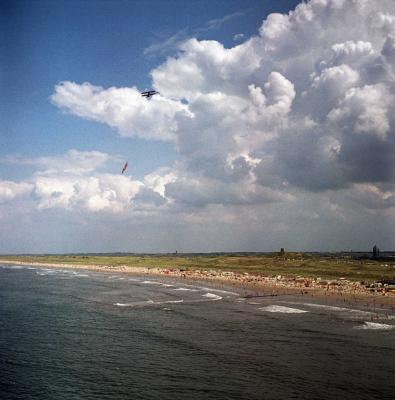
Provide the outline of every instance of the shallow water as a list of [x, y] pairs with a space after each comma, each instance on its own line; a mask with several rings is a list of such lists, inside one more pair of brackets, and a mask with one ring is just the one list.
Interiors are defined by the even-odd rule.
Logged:
[[297, 296], [246, 298], [234, 288], [211, 287], [180, 280], [80, 271], [2, 267], [0, 274], [0, 399], [279, 399], [392, 399], [395, 389], [395, 316], [392, 310], [362, 310], [339, 304], [323, 303], [316, 299]]

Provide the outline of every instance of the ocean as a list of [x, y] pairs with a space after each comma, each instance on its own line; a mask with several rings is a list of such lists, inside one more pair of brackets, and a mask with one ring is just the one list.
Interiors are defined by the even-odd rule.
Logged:
[[378, 399], [393, 399], [395, 395], [395, 312], [391, 309], [369, 310], [361, 303], [358, 307], [330, 299], [320, 299], [306, 295], [288, 295], [273, 297], [245, 297], [246, 292], [238, 288], [164, 277], [136, 276], [85, 271], [42, 269], [32, 267], [0, 266], [0, 399], [74, 400], [105, 399]]

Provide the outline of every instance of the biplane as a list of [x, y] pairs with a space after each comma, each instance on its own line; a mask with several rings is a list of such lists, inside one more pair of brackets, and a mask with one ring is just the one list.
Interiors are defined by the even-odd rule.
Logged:
[[145, 91], [141, 92], [141, 94], [142, 96], [147, 98], [148, 99], [149, 99], [156, 94], [158, 94], [160, 93], [154, 90], [148, 90], [150, 91]]

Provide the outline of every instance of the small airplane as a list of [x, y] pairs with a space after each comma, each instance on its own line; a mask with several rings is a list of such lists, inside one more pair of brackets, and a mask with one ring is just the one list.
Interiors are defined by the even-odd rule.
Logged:
[[147, 98], [148, 99], [149, 99], [156, 94], [158, 94], [160, 93], [154, 90], [150, 90], [148, 91], [141, 92], [141, 94], [142, 96]]
[[128, 167], [128, 162], [126, 162], [125, 165], [124, 165], [121, 173], [124, 174], [124, 173]]

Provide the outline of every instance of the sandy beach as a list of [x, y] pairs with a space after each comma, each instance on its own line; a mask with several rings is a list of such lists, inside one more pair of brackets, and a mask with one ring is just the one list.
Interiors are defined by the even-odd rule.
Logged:
[[393, 292], [387, 292], [381, 287], [371, 288], [359, 282], [344, 279], [334, 280], [325, 280], [318, 278], [275, 276], [267, 276], [260, 274], [239, 273], [209, 270], [183, 270], [175, 268], [151, 268], [122, 265], [115, 266], [107, 265], [30, 262], [6, 260], [0, 260], [0, 263], [10, 265], [23, 265], [44, 268], [85, 270], [107, 273], [120, 273], [134, 275], [151, 275], [166, 278], [185, 279], [204, 282], [217, 286], [233, 286], [242, 290], [243, 294], [247, 297], [271, 296], [275, 297], [289, 294], [310, 297], [321, 298], [326, 301], [330, 300], [339, 303], [358, 305], [368, 308], [395, 308], [395, 296]]

